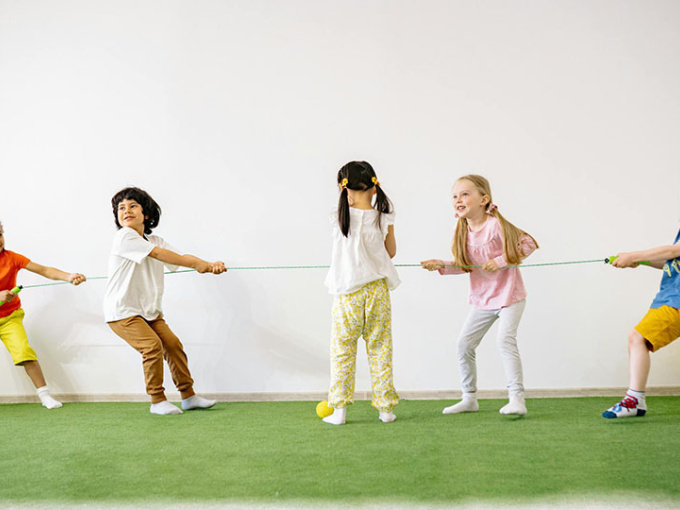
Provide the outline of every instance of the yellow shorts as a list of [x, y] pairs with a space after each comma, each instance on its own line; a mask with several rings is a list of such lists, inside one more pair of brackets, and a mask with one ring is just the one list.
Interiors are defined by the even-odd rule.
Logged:
[[680, 337], [680, 309], [674, 308], [663, 304], [660, 308], [651, 308], [635, 328], [649, 343], [653, 352], [669, 344]]
[[10, 352], [14, 364], [18, 365], [27, 361], [33, 361], [37, 360], [36, 354], [29, 344], [23, 322], [24, 315], [25, 313], [23, 309], [19, 309], [8, 316], [0, 318], [0, 338]]

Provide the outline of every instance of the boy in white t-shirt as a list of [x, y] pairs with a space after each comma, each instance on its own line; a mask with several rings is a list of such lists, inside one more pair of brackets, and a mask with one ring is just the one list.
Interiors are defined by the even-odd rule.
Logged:
[[181, 395], [182, 400], [181, 407], [185, 410], [210, 408], [216, 404], [216, 400], [207, 400], [195, 394], [186, 354], [179, 339], [170, 329], [163, 318], [161, 306], [163, 291], [164, 265], [174, 271], [179, 266], [192, 268], [201, 273], [219, 274], [227, 271], [222, 261], [210, 263], [191, 255], [181, 255], [159, 236], [151, 235], [152, 229], [158, 225], [161, 212], [160, 206], [143, 190], [133, 187], [123, 189], [112, 198], [113, 213], [118, 230], [115, 236], [109, 261], [108, 282], [104, 300], [104, 313], [106, 321], [113, 331], [141, 353], [147, 392], [151, 397], [151, 413], [160, 415], [181, 414], [182, 410], [166, 400], [163, 384], [163, 358], [167, 361], [174, 383]]

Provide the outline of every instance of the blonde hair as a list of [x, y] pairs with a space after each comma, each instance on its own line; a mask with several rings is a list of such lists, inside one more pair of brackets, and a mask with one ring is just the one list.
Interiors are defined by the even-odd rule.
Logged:
[[[503, 237], [503, 253], [508, 265], [519, 265], [524, 255], [520, 247], [522, 236], [527, 235], [532, 239], [538, 249], [538, 244], [532, 236], [515, 226], [504, 218], [497, 208], [488, 209], [493, 203], [490, 185], [487, 179], [479, 175], [470, 174], [459, 178], [456, 182], [464, 180], [471, 182], [480, 194], [488, 197], [489, 201], [486, 205], [486, 213], [498, 219], [500, 223]], [[472, 266], [473, 264], [467, 253], [467, 244], [468, 222], [466, 218], [460, 218], [456, 227], [452, 247], [452, 251], [456, 265], [467, 266]], [[466, 272], [471, 272], [473, 268], [465, 267], [461, 269]]]

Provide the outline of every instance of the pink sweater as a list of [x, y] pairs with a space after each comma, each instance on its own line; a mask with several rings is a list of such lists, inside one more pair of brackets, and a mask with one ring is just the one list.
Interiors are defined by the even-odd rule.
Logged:
[[[470, 274], [470, 286], [469, 303], [476, 308], [487, 310], [496, 310], [510, 305], [525, 299], [527, 295], [519, 269], [514, 266], [494, 273], [475, 268]], [[502, 231], [499, 220], [490, 215], [479, 232], [468, 231], [467, 240], [467, 253], [473, 264], [480, 266], [493, 258], [501, 269], [508, 265], [503, 254], [503, 242]], [[521, 238], [521, 249], [525, 256], [530, 255], [536, 248], [536, 244], [530, 236], [526, 235]], [[462, 269], [448, 265], [438, 270], [440, 274], [463, 274]], [[453, 261], [446, 264], [454, 264]]]

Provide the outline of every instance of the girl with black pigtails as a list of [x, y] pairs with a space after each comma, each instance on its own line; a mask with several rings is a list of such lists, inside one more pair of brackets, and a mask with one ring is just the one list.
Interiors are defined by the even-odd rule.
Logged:
[[366, 161], [353, 161], [342, 167], [336, 176], [340, 192], [337, 214], [332, 214], [333, 245], [331, 266], [325, 282], [334, 299], [332, 311], [331, 380], [328, 403], [335, 411], [323, 421], [335, 425], [345, 425], [347, 406], [353, 403], [357, 346], [358, 337], [362, 337], [366, 343], [372, 386], [372, 404], [379, 412], [379, 419], [386, 423], [396, 420], [393, 410], [399, 399], [393, 383], [390, 291], [397, 287], [400, 281], [392, 260], [396, 253], [393, 206], [381, 187], [373, 168]]

